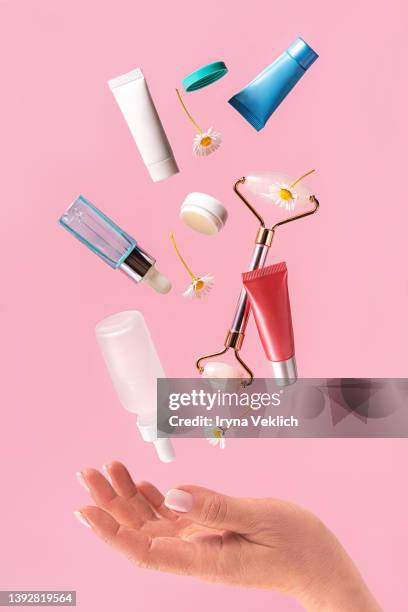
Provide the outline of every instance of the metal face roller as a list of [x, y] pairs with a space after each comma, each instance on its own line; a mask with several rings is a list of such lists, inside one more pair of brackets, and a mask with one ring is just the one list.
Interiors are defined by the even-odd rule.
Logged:
[[[249, 210], [257, 219], [260, 225], [255, 242], [255, 246], [249, 267], [249, 271], [264, 267], [270, 247], [272, 243], [276, 229], [281, 226], [313, 214], [319, 209], [319, 201], [306, 186], [300, 183], [304, 178], [313, 172], [312, 170], [293, 182], [289, 177], [270, 172], [264, 173], [253, 173], [236, 181], [233, 187], [234, 191]], [[202, 363], [208, 359], [225, 354], [229, 348], [233, 350], [236, 359], [245, 370], [249, 379], [241, 381], [244, 386], [252, 383], [254, 376], [252, 371], [240, 356], [250, 312], [250, 307], [246, 291], [242, 289], [237, 304], [231, 327], [226, 336], [224, 347], [221, 351], [202, 356], [196, 360], [196, 367], [202, 375], [204, 369]], [[268, 200], [281, 207], [291, 211], [300, 206], [312, 206], [308, 210], [285, 218], [274, 224], [271, 228], [267, 228], [263, 218], [255, 208], [241, 193], [240, 188], [244, 183], [253, 194]], [[293, 368], [289, 368], [294, 374]], [[285, 375], [289, 373], [285, 371]]]

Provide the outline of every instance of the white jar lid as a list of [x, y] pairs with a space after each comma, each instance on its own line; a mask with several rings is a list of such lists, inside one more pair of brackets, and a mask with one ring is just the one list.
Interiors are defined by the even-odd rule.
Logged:
[[209, 235], [215, 234], [222, 229], [228, 217], [228, 213], [224, 205], [215, 198], [207, 194], [198, 192], [193, 192], [188, 194], [183, 203], [180, 210], [180, 217], [189, 227], [201, 233]]

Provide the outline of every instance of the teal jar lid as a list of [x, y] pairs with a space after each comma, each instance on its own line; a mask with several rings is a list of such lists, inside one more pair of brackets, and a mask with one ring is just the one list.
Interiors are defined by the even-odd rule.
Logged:
[[228, 71], [227, 67], [223, 61], [217, 61], [204, 66], [186, 76], [182, 81], [183, 86], [187, 92], [191, 92], [209, 85], [214, 82], [223, 77]]

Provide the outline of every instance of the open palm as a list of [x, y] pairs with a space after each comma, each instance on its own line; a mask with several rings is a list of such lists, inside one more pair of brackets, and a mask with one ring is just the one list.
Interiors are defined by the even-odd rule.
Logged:
[[228, 543], [230, 547], [239, 536], [226, 531], [199, 524], [188, 518], [177, 514], [165, 506], [163, 494], [150, 482], [143, 481], [135, 484], [125, 466], [118, 462], [114, 462], [104, 468], [109, 480], [97, 470], [89, 468], [77, 474], [80, 481], [90, 493], [97, 507], [88, 507], [81, 510], [81, 516], [85, 517], [99, 535], [139, 565], [172, 572], [194, 574], [208, 580], [215, 580], [214, 569], [214, 558]]
[[[117, 461], [105, 467], [107, 477], [95, 469], [87, 469], [77, 473], [79, 480], [89, 491], [96, 505], [82, 508], [75, 515], [102, 539], [124, 554], [137, 565], [163, 571], [194, 576], [207, 581], [271, 589], [289, 593], [301, 600], [315, 602], [308, 610], [379, 610], [357, 570], [335, 537], [315, 515], [296, 505], [276, 499], [266, 498], [259, 499], [230, 497], [198, 486], [186, 485], [170, 490], [165, 497], [152, 483], [144, 482], [135, 484], [125, 466]], [[355, 602], [360, 601], [353, 609], [347, 602], [351, 591]], [[337, 599], [336, 607], [328, 606], [328, 591], [332, 600]], [[314, 606], [321, 597], [323, 591], [323, 606]]]

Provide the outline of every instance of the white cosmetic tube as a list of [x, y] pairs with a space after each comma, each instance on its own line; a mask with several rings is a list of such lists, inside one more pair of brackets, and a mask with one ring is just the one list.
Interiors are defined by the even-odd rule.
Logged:
[[145, 78], [141, 69], [138, 68], [116, 78], [109, 80], [108, 84], [125, 119], [145, 164], [153, 181], [157, 182], [167, 178], [179, 172], [171, 147], [156, 109]]

